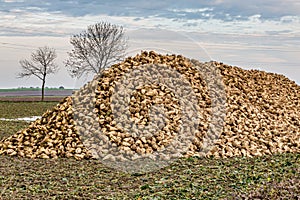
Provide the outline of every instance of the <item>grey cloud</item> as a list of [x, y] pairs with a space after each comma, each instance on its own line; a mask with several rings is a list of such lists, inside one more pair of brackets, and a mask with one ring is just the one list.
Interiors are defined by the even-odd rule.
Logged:
[[194, 23], [185, 23], [184, 26], [189, 27], [198, 26], [200, 25], [196, 22], [192, 22]]
[[1, 27], [0, 32], [0, 36], [8, 36], [6, 35], [13, 36], [49, 36], [53, 36], [57, 37], [60, 36], [64, 36], [67, 34], [59, 33], [54, 30], [41, 30], [37, 28], [38, 29], [33, 29], [29, 31], [27, 28], [23, 28], [17, 27], [18, 28], [5, 27]]
[[[167, 0], [163, 1], [159, 0], [146, 1], [136, 0], [122, 1], [124, 0], [107, 0], [99, 1], [93, 0], [89, 1], [71, 0], [67, 1], [57, 0], [48, 0], [41, 2], [33, 0], [26, 0], [28, 1], [11, 3], [0, 2], [1, 10], [6, 11], [16, 8], [20, 9], [35, 8], [31, 11], [38, 11], [38, 9], [46, 10], [48, 12], [60, 12], [72, 16], [96, 15], [103, 14], [111, 16], [130, 16], [137, 17], [158, 16], [168, 18], [199, 19], [204, 19], [213, 18], [225, 20], [247, 20], [249, 16], [260, 14], [262, 19], [278, 19], [283, 16], [292, 15], [299, 15], [300, 11], [300, 4], [298, 0], [268, 0], [262, 1], [258, 0], [248, 1], [220, 0], [206, 0], [202, 1], [196, 0], [177, 1], [171, 0]], [[185, 9], [200, 9], [203, 8], [211, 8], [203, 12], [189, 12], [183, 10]], [[174, 9], [181, 10], [180, 12], [175, 12]]]
[[284, 30], [280, 31], [267, 31], [265, 32], [269, 35], [277, 35], [290, 33], [293, 31], [289, 30]]
[[[286, 27], [287, 31], [294, 31], [289, 24], [298, 24], [300, 10], [298, 0], [288, 0], [284, 1], [278, 0], [268, 0], [262, 1], [254, 0], [250, 2], [239, 2], [231, 0], [187, 0], [183, 1], [165, 0], [153, 0], [149, 1], [137, 0], [104, 0], [100, 1], [96, 0], [85, 1], [75, 0], [69, 0], [65, 1], [59, 0], [46, 0], [42, 2], [33, 0], [29, 0], [22, 2], [13, 2], [7, 3], [4, 1], [0, 1], [0, 13], [4, 15], [6, 14], [10, 17], [16, 16], [15, 23], [11, 23], [8, 19], [0, 19], [2, 26], [0, 30], [1, 35], [17, 34], [19, 29], [21, 35], [35, 35], [42, 34], [55, 35], [59, 36], [64, 34], [68, 34], [78, 27], [71, 27], [71, 20], [76, 18], [77, 22], [81, 19], [90, 19], [89, 16], [97, 16], [90, 23], [94, 23], [97, 17], [102, 14], [107, 20], [107, 17], [113, 17], [123, 22], [122, 17], [130, 17], [136, 23], [132, 23], [134, 27], [138, 27], [143, 26], [143, 21], [147, 27], [147, 22], [152, 21], [150, 26], [161, 28], [172, 28], [172, 22], [174, 22], [173, 28], [184, 27], [199, 29], [206, 24], [207, 30], [217, 29], [217, 27], [211, 27], [209, 23], [211, 19], [216, 19], [214, 24], [219, 24], [221, 29], [233, 31], [238, 30], [247, 32], [256, 28], [250, 23], [248, 24], [243, 21], [256, 20], [252, 16], [261, 16], [257, 19], [257, 25], [266, 20], [273, 21], [277, 19], [279, 23]], [[60, 26], [60, 32], [54, 24], [60, 24], [61, 20], [65, 20], [66, 26]], [[11, 29], [5, 29], [5, 24], [13, 28]], [[273, 35], [276, 32], [267, 32], [267, 34]], [[26, 28], [22, 31], [24, 24], [27, 24]], [[284, 34], [281, 32], [277, 32], [277, 34]], [[33, 29], [37, 30], [36, 34]]]
[[221, 11], [232, 14], [232, 15], [249, 16], [257, 14], [261, 14], [262, 18], [262, 19], [281, 18], [279, 17], [290, 15], [299, 16], [300, 12], [300, 2], [297, 0], [284, 0], [286, 1], [278, 0], [263, 0], [265, 1], [258, 0], [246, 1], [224, 0], [214, 0], [212, 1], [208, 1], [207, 5], [215, 7], [217, 11]]

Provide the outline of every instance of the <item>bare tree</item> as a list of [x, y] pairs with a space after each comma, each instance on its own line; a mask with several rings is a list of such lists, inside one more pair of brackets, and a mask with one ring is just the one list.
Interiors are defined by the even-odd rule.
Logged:
[[44, 89], [47, 75], [56, 73], [58, 71], [58, 67], [54, 62], [54, 61], [57, 57], [55, 50], [46, 46], [45, 47], [41, 47], [37, 50], [31, 54], [31, 59], [30, 61], [25, 59], [24, 60], [20, 60], [20, 64], [22, 68], [22, 72], [18, 74], [17, 78], [22, 78], [27, 77], [34, 76], [41, 80], [42, 82], [42, 96], [41, 101], [44, 101]]
[[65, 63], [65, 67], [66, 66], [71, 76], [79, 78], [84, 75], [99, 73], [101, 69], [107, 68], [114, 63], [122, 60], [125, 56], [125, 52], [127, 48], [127, 40], [124, 35], [124, 30], [122, 26], [115, 25], [105, 22], [101, 22], [93, 25], [88, 26], [87, 30], [86, 30], [79, 34], [71, 36], [70, 42], [73, 46], [72, 52], [68, 52], [69, 57]]

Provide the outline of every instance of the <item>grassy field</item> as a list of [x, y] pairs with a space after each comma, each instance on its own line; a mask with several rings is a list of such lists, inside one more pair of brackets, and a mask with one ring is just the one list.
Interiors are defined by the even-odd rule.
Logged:
[[[72, 159], [62, 159], [52, 160], [38, 159], [34, 160], [5, 156], [0, 156], [0, 199], [243, 199], [247, 198], [252, 199], [300, 199], [300, 154], [283, 154], [279, 155], [267, 156], [253, 158], [232, 158], [228, 159], [202, 158], [193, 157], [188, 159], [184, 158], [178, 160], [169, 166], [153, 172], [140, 174], [130, 174], [114, 170], [102, 164], [97, 160], [87, 160], [79, 161]], [[34, 116], [39, 115], [54, 106], [58, 102], [0, 102], [0, 118], [10, 118]], [[29, 123], [22, 122], [0, 121], [0, 140], [27, 126]]]

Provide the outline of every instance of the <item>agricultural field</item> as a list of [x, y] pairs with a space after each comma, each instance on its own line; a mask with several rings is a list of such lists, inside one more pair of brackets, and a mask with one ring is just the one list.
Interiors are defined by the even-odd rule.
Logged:
[[[39, 101], [41, 98], [41, 89], [39, 88], [16, 88], [14, 89], [0, 89], [0, 101]], [[45, 97], [44, 101], [60, 101], [63, 97], [72, 95], [73, 90], [71, 89], [63, 89], [47, 88], [49, 89], [45, 89]]]
[[[300, 153], [288, 154], [267, 155], [253, 158], [228, 158], [224, 159], [216, 158], [201, 158], [195, 157], [179, 159], [169, 166], [153, 172], [132, 174], [121, 172], [104, 165], [98, 160], [79, 160], [65, 158], [51, 159], [29, 159], [6, 156], [0, 156], [0, 199], [243, 199], [247, 198], [252, 199], [300, 199]], [[0, 118], [10, 118], [38, 116], [54, 106], [59, 102], [17, 102], [1, 101], [0, 106]], [[15, 121], [0, 121], [0, 139], [3, 139], [28, 126], [29, 122]]]

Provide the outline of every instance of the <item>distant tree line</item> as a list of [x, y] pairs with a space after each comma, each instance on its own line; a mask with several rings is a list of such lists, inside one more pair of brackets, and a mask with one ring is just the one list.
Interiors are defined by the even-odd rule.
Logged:
[[[36, 86], [38, 87], [29, 86], [31, 87], [21, 87], [15, 88], [13, 89], [24, 90], [40, 90], [43, 88]], [[61, 90], [66, 88], [64, 86], [54, 87], [47, 87], [46, 85], [45, 90]]]

